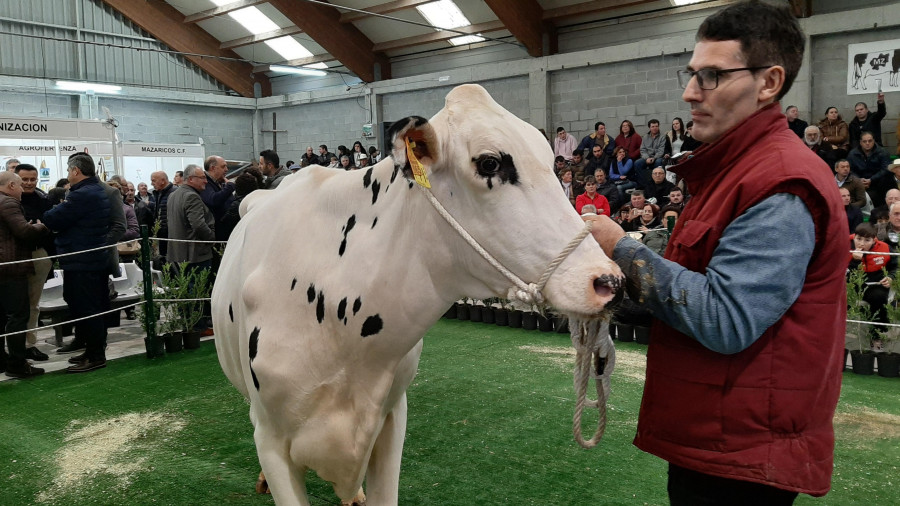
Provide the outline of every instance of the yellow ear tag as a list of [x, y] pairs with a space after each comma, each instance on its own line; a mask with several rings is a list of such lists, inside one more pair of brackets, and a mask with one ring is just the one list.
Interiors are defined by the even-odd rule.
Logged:
[[413, 151], [415, 145], [415, 141], [412, 141], [408, 138], [406, 138], [406, 148], [408, 160], [413, 172], [415, 181], [420, 185], [426, 188], [432, 188], [427, 178], [424, 166], [416, 157]]

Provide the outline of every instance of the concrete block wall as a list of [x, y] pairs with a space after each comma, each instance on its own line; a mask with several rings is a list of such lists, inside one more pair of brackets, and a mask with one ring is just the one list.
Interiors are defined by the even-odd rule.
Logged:
[[3, 92], [0, 102], [0, 115], [19, 117], [36, 117], [66, 119], [78, 117], [78, 101], [76, 97], [64, 95], [17, 93], [11, 92]]
[[[384, 94], [382, 98], [382, 115], [384, 121], [396, 121], [405, 117], [415, 115], [430, 118], [444, 107], [445, 97], [455, 86], [445, 86], [430, 89]], [[517, 76], [504, 79], [498, 79], [476, 83], [483, 86], [497, 103], [524, 121], [529, 121], [530, 112], [529, 103], [529, 83], [528, 76]]]
[[676, 71], [684, 68], [690, 59], [691, 53], [678, 54], [551, 72], [550, 79], [551, 132], [555, 135], [556, 128], [561, 126], [579, 139], [594, 131], [594, 123], [602, 120], [606, 125], [608, 134], [615, 137], [623, 120], [630, 119], [641, 136], [647, 132], [646, 122], [654, 118], [660, 120], [662, 132], [669, 131], [672, 119], [680, 116], [686, 124], [690, 119], [689, 105], [680, 99], [683, 91], [678, 84]]
[[[283, 162], [290, 160], [298, 161], [300, 156], [304, 153], [307, 146], [312, 146], [317, 154], [319, 145], [326, 144], [330, 152], [335, 153], [338, 145], [344, 145], [351, 148], [354, 141], [360, 140], [365, 147], [376, 144], [374, 139], [364, 139], [362, 133], [362, 125], [370, 121], [366, 97], [361, 94], [355, 98], [299, 105], [295, 106], [260, 110], [260, 124], [263, 131], [272, 129], [272, 112], [277, 113], [277, 130], [288, 130], [277, 134], [278, 154]], [[260, 134], [260, 149], [270, 149], [272, 145], [272, 133]]]
[[119, 122], [118, 135], [121, 140], [160, 143], [196, 143], [203, 138], [207, 155], [216, 154], [232, 160], [251, 160], [256, 157], [253, 149], [252, 130], [253, 111], [247, 110], [119, 99], [104, 97], [99, 98], [99, 105], [108, 108], [110, 112]]
[[[875, 109], [876, 94], [874, 90], [869, 94], [847, 95], [847, 82], [849, 78], [847, 70], [848, 45], [886, 40], [900, 39], [900, 26], [884, 29], [876, 29], [812, 37], [811, 46], [812, 78], [812, 111], [801, 111], [801, 118], [813, 124], [824, 118], [825, 109], [832, 106], [837, 107], [845, 121], [850, 122], [855, 116], [854, 110], [856, 102], [865, 102], [871, 110]], [[897, 133], [900, 114], [900, 92], [886, 92], [885, 97], [887, 114], [882, 123], [882, 133], [885, 146], [891, 154], [896, 154], [898, 144]]]

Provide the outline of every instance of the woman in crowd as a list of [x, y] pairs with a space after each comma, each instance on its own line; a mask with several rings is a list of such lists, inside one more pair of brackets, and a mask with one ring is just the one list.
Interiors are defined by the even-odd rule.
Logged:
[[644, 244], [653, 251], [662, 256], [665, 252], [670, 235], [670, 228], [667, 223], [671, 217], [673, 227], [679, 216], [682, 208], [677, 206], [666, 206], [660, 209], [661, 221], [660, 226], [645, 233], [643, 239]]
[[673, 118], [672, 129], [667, 133], [667, 137], [672, 148], [672, 153], [674, 154], [681, 153], [686, 133], [683, 121], [680, 117]]
[[619, 202], [625, 202], [629, 201], [626, 191], [637, 186], [635, 182], [629, 179], [634, 162], [627, 155], [626, 148], [617, 145], [613, 153], [613, 160], [611, 161], [608, 179], [616, 186], [619, 193]]
[[848, 152], [849, 142], [848, 143], [849, 135], [848, 125], [842, 118], [837, 108], [832, 106], [827, 109], [825, 118], [820, 121], [818, 125], [822, 134], [822, 141], [831, 144], [836, 151], [837, 158], [846, 158]]
[[366, 153], [365, 149], [360, 141], [355, 141], [352, 146], [352, 150], [353, 162], [354, 166], [359, 167], [360, 165], [360, 156]]
[[646, 232], [660, 227], [659, 212], [659, 207], [654, 204], [649, 203], [645, 203], [639, 219], [633, 220], [622, 224], [623, 228], [626, 232]]
[[624, 120], [620, 126], [620, 132], [615, 141], [615, 146], [625, 148], [628, 158], [635, 161], [641, 158], [640, 151], [642, 140], [641, 136], [636, 133], [633, 123], [629, 120]]

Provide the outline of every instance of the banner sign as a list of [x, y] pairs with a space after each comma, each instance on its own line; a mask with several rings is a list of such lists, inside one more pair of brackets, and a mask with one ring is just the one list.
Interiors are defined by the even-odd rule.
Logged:
[[27, 139], [46, 139], [50, 140], [61, 139], [100, 140], [112, 140], [113, 127], [102, 122], [94, 120], [23, 118], [4, 117], [0, 116], [0, 138]]
[[847, 91], [848, 95], [870, 94], [874, 95], [880, 92], [900, 91], [900, 39], [848, 45], [848, 74]]
[[129, 156], [152, 157], [165, 157], [204, 158], [204, 146], [197, 144], [164, 144], [144, 143], [122, 142], [122, 156]]

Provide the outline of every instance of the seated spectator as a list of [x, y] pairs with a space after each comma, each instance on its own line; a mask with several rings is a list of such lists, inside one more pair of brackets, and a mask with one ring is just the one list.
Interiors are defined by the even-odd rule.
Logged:
[[837, 108], [832, 106], [826, 110], [826, 116], [818, 124], [823, 137], [823, 141], [831, 144], [834, 149], [839, 152], [835, 154], [839, 159], [847, 156], [849, 144], [849, 136], [848, 125], [842, 118]]
[[661, 207], [669, 204], [669, 195], [671, 191], [676, 186], [666, 179], [666, 170], [662, 167], [655, 167], [651, 174], [651, 183], [645, 191], [645, 197], [648, 199], [655, 199], [656, 204]]
[[584, 216], [597, 215], [597, 210], [595, 206], [591, 204], [587, 204], [582, 207], [582, 210], [581, 215]]
[[[681, 209], [677, 207], [666, 206], [660, 209], [660, 227], [645, 232], [641, 241], [650, 249], [660, 255], [664, 255], [672, 229], [680, 214]], [[668, 222], [671, 217], [673, 226], [669, 226]]]
[[682, 153], [689, 154], [701, 146], [703, 143], [693, 138], [691, 134], [693, 126], [693, 121], [689, 121], [686, 125], [686, 137], [684, 143], [682, 144], [681, 151]]
[[869, 222], [875, 225], [889, 223], [889, 214], [887, 208], [876, 208], [871, 211], [869, 218]]
[[659, 211], [659, 207], [646, 201], [644, 205], [637, 214], [637, 219], [630, 220], [627, 225], [623, 226], [626, 231], [641, 232], [647, 232], [651, 230], [660, 228]]
[[576, 197], [575, 208], [577, 213], [582, 214], [582, 210], [583, 206], [590, 204], [594, 206], [596, 210], [596, 214], [610, 216], [610, 205], [607, 199], [602, 195], [597, 192], [597, 184], [593, 176], [588, 176], [585, 178], [584, 193]]
[[557, 135], [554, 139], [553, 144], [553, 151], [556, 156], [561, 156], [568, 162], [572, 160], [572, 153], [576, 150], [577, 142], [573, 136], [570, 136], [564, 128], [561, 126], [557, 128]]
[[564, 157], [560, 156], [556, 156], [554, 160], [554, 174], [560, 178], [562, 170], [563, 170], [569, 167]]
[[896, 188], [892, 188], [886, 192], [884, 196], [885, 204], [881, 206], [876, 207], [872, 209], [871, 213], [878, 211], [882, 212], [886, 217], [889, 213], [890, 206], [896, 202], [900, 202], [900, 191]]
[[[877, 144], [883, 147], [883, 142], [881, 126], [881, 122], [886, 115], [886, 108], [884, 98], [884, 93], [879, 92], [876, 99], [877, 110], [874, 114], [870, 112], [865, 102], [858, 102], [855, 106], [855, 111], [856, 115], [851, 121], [848, 126], [849, 136], [849, 147], [851, 150], [855, 148], [860, 144], [862, 132], [871, 132], [873, 135]], [[894, 62], [895, 67], [899, 62]]]
[[594, 146], [593, 148], [594, 156], [590, 158], [585, 168], [584, 175], [591, 175], [599, 169], [608, 169], [610, 162], [609, 163], [610, 158], [605, 155], [600, 146]]
[[333, 154], [330, 158], [330, 162], [327, 166], [327, 167], [332, 168], [342, 168], [337, 156]]
[[605, 124], [601, 121], [595, 122], [595, 132], [584, 137], [579, 145], [574, 149], [582, 151], [588, 150], [587, 158], [590, 163], [594, 157], [594, 146], [600, 146], [602, 155], [607, 159], [612, 155], [615, 145], [613, 139], [607, 134]]
[[365, 153], [361, 153], [358, 158], [359, 162], [357, 168], [361, 169], [364, 168], [369, 167], [369, 159], [367, 154]]
[[865, 187], [862, 181], [850, 171], [850, 165], [847, 160], [841, 159], [834, 164], [836, 182], [839, 188], [846, 188], [851, 196], [851, 204], [858, 209], [862, 209], [867, 203]]
[[851, 204], [851, 200], [850, 191], [845, 187], [841, 187], [839, 190], [847, 216], [849, 227], [849, 231], [851, 232], [855, 231], [857, 226], [861, 223], [863, 223], [863, 217], [859, 208]]
[[[889, 245], [877, 239], [875, 227], [868, 223], [862, 223], [855, 229], [855, 234], [850, 236], [851, 242], [851, 251], [848, 270], [860, 269], [865, 272], [866, 280], [866, 286], [862, 299], [869, 304], [873, 317], [873, 321], [880, 323], [888, 323], [886, 307], [892, 282], [891, 276], [885, 276], [882, 270], [887, 267], [891, 256], [877, 253], [889, 253]], [[875, 346], [879, 344], [872, 342]]]
[[[324, 166], [325, 166], [329, 163], [330, 159], [333, 154], [328, 151], [327, 145], [323, 144], [319, 146], [318, 164]], [[346, 152], [346, 147], [342, 146], [339, 146], [339, 152], [343, 148]]]
[[346, 171], [353, 170], [356, 168], [350, 163], [350, 157], [347, 155], [342, 155], [340, 158], [340, 165], [341, 166], [337, 167]]
[[802, 139], [804, 138], [806, 129], [808, 125], [805, 121], [798, 119], [799, 111], [797, 107], [798, 106], [790, 105], [785, 109], [785, 114], [787, 119], [789, 128]]
[[351, 150], [354, 164], [356, 167], [360, 167], [360, 161], [363, 156], [368, 156], [365, 149], [360, 141], [355, 141], [352, 146]]
[[573, 172], [571, 168], [566, 168], [562, 170], [560, 178], [561, 185], [564, 193], [574, 208], [577, 196], [581, 194], [584, 190], [583, 186], [573, 179]]
[[381, 160], [381, 152], [374, 146], [370, 146], [368, 149], [368, 153], [371, 165], [377, 163]]
[[683, 211], [685, 204], [685, 197], [682, 189], [678, 186], [674, 186], [670, 191], [668, 197], [668, 207], [677, 207], [681, 211]]
[[[646, 202], [643, 191], [635, 189], [631, 191], [630, 202], [628, 208], [628, 214], [622, 217], [623, 221], [621, 223], [623, 229], [627, 231], [636, 231], [639, 226], [638, 222], [641, 220]], [[622, 209], [620, 209], [621, 214]]]
[[304, 166], [302, 165], [303, 161], [301, 161], [301, 164], [294, 163], [294, 164], [288, 166], [288, 168], [291, 172], [292, 174], [297, 172], [303, 168]]
[[806, 145], [831, 167], [833, 167], [837, 159], [836, 151], [830, 144], [822, 141], [821, 133], [818, 127], [813, 125], [806, 128], [803, 139]]
[[[305, 166], [312, 165], [316, 165], [320, 164], [319, 158], [314, 152], [313, 148], [310, 146], [308, 146], [305, 153], [301, 157], [301, 165]], [[305, 161], [305, 165], [303, 165]]]
[[[887, 244], [891, 253], [900, 253], [900, 204], [895, 203], [890, 206], [888, 213], [888, 219], [885, 223], [876, 217], [875, 227], [877, 239]], [[898, 261], [898, 256], [891, 256], [887, 268], [889, 272], [896, 272]]]
[[679, 117], [675, 117], [672, 122], [672, 129], [667, 134], [667, 138], [670, 145], [672, 155], [682, 152], [682, 147], [686, 137], [686, 132], [683, 120]]
[[[629, 120], [624, 120], [620, 125], [620, 132], [615, 141], [616, 147], [623, 147], [626, 151], [627, 157], [633, 161], [640, 159], [641, 155], [640, 151], [642, 143], [642, 139], [635, 130], [633, 123]], [[615, 153], [612, 155], [615, 157]]]
[[638, 186], [643, 189], [648, 189], [652, 182], [650, 175], [654, 167], [664, 167], [668, 159], [671, 155], [671, 147], [666, 136], [660, 134], [659, 120], [651, 119], [648, 123], [649, 132], [643, 138], [640, 150], [641, 154], [641, 158], [635, 161], [633, 179], [636, 180]]
[[885, 149], [876, 145], [873, 135], [868, 132], [864, 132], [861, 137], [860, 146], [850, 152], [847, 157], [852, 172], [861, 179], [875, 207], [884, 205], [883, 195], [890, 188], [897, 188], [894, 179], [887, 166], [891, 163], [890, 157]]
[[614, 152], [614, 158], [610, 163], [610, 169], [608, 173], [609, 180], [616, 185], [620, 196], [618, 201], [624, 202], [628, 199], [626, 195], [626, 191], [637, 186], [635, 182], [630, 179], [632, 172], [634, 162], [628, 157], [625, 148], [617, 146]]
[[590, 173], [586, 173], [588, 162], [583, 156], [582, 151], [574, 150], [572, 154], [572, 161], [568, 164], [573, 170], [574, 179], [583, 185], [584, 175]]
[[597, 185], [597, 192], [605, 197], [609, 203], [611, 216], [617, 211], [620, 206], [622, 201], [617, 188], [612, 182], [608, 180], [605, 170], [601, 169], [597, 169], [594, 173], [594, 178]]

